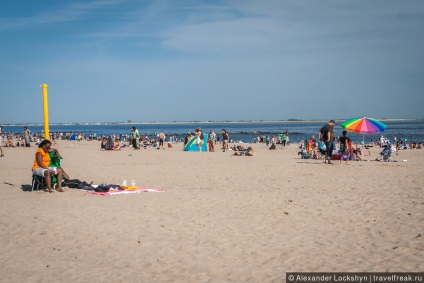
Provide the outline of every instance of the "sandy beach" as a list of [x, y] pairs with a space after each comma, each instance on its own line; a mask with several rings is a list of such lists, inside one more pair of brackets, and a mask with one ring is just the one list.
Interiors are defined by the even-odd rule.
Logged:
[[[4, 148], [5, 157], [0, 158], [0, 255], [0, 282], [285, 282], [286, 272], [352, 271], [375, 272], [424, 271], [424, 150], [406, 150], [393, 157], [396, 162], [367, 161], [328, 165], [319, 160], [301, 159], [295, 144], [280, 150], [268, 150], [264, 144], [252, 144], [257, 154], [252, 157], [231, 156], [233, 151], [208, 153], [182, 152], [182, 143], [165, 150], [134, 150], [127, 148], [117, 151], [100, 151], [100, 143], [96, 141], [61, 141], [57, 147], [63, 157], [61, 164], [70, 177], [93, 183], [121, 184], [123, 180], [136, 180], [138, 187], [163, 188], [163, 193], [150, 192], [124, 195], [104, 196], [89, 194], [80, 190], [66, 188], [64, 193], [47, 193], [43, 191], [28, 191], [31, 183], [31, 168], [37, 147], [34, 143], [31, 148]], [[378, 156], [380, 148], [371, 148], [371, 160]]]

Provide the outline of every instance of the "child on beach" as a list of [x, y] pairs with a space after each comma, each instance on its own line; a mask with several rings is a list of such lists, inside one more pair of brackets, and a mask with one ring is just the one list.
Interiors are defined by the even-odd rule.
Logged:
[[348, 146], [348, 142], [349, 144], [350, 140], [347, 136], [347, 131], [343, 131], [343, 133], [342, 137], [339, 138], [340, 146], [340, 155], [339, 153], [340, 164], [341, 164], [343, 159], [345, 159], [347, 164], [349, 159], [351, 155]]

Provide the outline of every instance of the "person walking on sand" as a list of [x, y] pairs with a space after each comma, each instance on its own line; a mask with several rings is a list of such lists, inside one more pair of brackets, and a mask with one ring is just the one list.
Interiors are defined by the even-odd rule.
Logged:
[[327, 124], [322, 127], [319, 132], [319, 139], [324, 141], [325, 145], [327, 149], [326, 158], [324, 158], [324, 163], [331, 164], [332, 164], [331, 159], [332, 154], [334, 146], [333, 142], [334, 136], [334, 128], [335, 122], [334, 120], [330, 120]]
[[134, 125], [132, 128], [132, 133], [131, 131], [132, 137], [132, 141], [133, 149], [136, 150], [140, 149], [138, 145], [138, 140], [140, 136], [139, 137], [139, 132]]

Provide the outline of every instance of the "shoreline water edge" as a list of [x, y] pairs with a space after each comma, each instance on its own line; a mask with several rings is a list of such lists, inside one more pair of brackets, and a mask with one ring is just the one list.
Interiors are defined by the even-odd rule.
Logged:
[[[253, 121], [246, 122], [242, 121], [216, 122], [175, 122], [163, 123], [159, 122], [143, 123], [83, 123], [61, 124], [51, 124], [49, 128], [50, 133], [82, 133], [86, 135], [95, 134], [96, 136], [123, 135], [130, 133], [131, 127], [135, 126], [139, 130], [140, 134], [150, 136], [162, 131], [168, 136], [174, 136], [179, 139], [189, 132], [193, 132], [195, 128], [200, 127], [208, 133], [210, 129], [219, 134], [223, 128], [227, 130], [233, 140], [247, 143], [256, 139], [261, 135], [276, 135], [288, 132], [291, 142], [296, 142], [309, 139], [312, 135], [316, 135], [321, 127], [327, 121], [307, 121], [297, 120], [295, 121], [263, 121], [259, 122]], [[361, 135], [363, 134], [349, 133], [349, 137], [356, 142], [365, 141], [376, 140], [382, 135], [392, 140], [396, 137], [413, 141], [418, 143], [424, 141], [424, 119], [388, 119], [383, 121], [388, 126], [385, 131], [380, 133]], [[15, 134], [19, 134], [23, 132], [23, 127], [27, 126], [32, 133], [42, 133], [44, 130], [44, 126], [40, 124], [23, 124], [21, 125], [3, 125], [3, 132], [7, 134], [11, 133]], [[336, 120], [335, 132], [337, 136], [341, 136], [343, 130], [340, 126], [343, 120]]]

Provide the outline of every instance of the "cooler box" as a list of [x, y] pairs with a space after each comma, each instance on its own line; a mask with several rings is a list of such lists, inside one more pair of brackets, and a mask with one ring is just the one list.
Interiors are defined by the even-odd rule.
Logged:
[[340, 160], [340, 156], [338, 154], [334, 154], [331, 156], [331, 160]]

